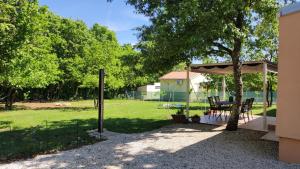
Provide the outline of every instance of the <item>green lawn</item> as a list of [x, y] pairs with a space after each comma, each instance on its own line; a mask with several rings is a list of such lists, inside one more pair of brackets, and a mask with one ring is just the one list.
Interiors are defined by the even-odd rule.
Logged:
[[[93, 101], [83, 101], [71, 102], [72, 108], [58, 108], [50, 109], [28, 110], [22, 110], [4, 111], [0, 112], [0, 162], [5, 160], [32, 156], [36, 154], [59, 150], [67, 149], [93, 143], [98, 141], [87, 136], [86, 131], [97, 127], [97, 110], [93, 108]], [[160, 108], [163, 102], [147, 101], [121, 100], [106, 100], [105, 105], [104, 124], [105, 128], [111, 131], [123, 133], [133, 133], [149, 131], [172, 123], [169, 116], [177, 111], [173, 109]], [[195, 103], [191, 103], [191, 115], [195, 114], [202, 115], [205, 109], [205, 104]], [[261, 107], [255, 107], [254, 113], [258, 114], [262, 112]], [[275, 116], [275, 110], [274, 106], [268, 114]]]

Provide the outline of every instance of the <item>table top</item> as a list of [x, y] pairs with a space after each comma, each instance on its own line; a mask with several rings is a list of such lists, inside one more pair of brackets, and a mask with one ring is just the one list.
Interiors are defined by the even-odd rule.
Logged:
[[221, 105], [230, 105], [235, 104], [235, 102], [225, 101], [218, 101], [220, 102], [216, 102], [216, 104]]

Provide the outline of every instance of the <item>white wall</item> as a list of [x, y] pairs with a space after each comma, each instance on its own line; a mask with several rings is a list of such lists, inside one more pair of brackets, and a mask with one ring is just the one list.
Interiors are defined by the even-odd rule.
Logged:
[[[171, 79], [173, 80], [161, 80], [161, 91], [170, 92], [186, 92], [186, 80], [175, 80]], [[190, 88], [194, 90], [195, 92], [199, 92], [200, 83], [205, 82], [207, 82], [207, 80], [204, 75], [200, 75], [195, 78], [191, 79], [190, 84]], [[177, 81], [181, 81], [180, 82], [178, 85]]]
[[138, 89], [137, 90], [141, 92], [160, 92], [160, 83], [154, 83], [154, 85], [149, 85], [138, 87]]
[[[177, 80], [173, 79], [171, 80], [161, 80], [161, 92], [166, 92], [166, 93], [170, 92], [171, 93], [173, 92], [178, 93], [174, 96], [181, 97], [182, 97], [182, 100], [185, 100], [186, 88], [187, 81], [186, 80]], [[207, 80], [204, 75], [199, 75], [198, 77], [191, 79], [190, 84], [190, 89], [193, 89], [192, 93], [190, 95], [190, 100], [192, 101], [196, 101], [197, 99], [196, 93], [201, 92], [200, 85], [200, 83], [205, 82], [207, 82]], [[180, 83], [178, 85], [177, 81]]]

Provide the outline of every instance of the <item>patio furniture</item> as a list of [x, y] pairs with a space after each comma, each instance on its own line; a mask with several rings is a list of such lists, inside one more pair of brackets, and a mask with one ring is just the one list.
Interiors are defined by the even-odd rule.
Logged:
[[[217, 115], [217, 112], [220, 111], [220, 114], [217, 116], [216, 121], [219, 117], [222, 121], [222, 117], [221, 116], [224, 111], [227, 107], [223, 106], [221, 105], [223, 104], [218, 104], [221, 102], [218, 102], [218, 103], [214, 101], [213, 97], [208, 97], [208, 99], [210, 106], [210, 111], [212, 112], [213, 116]], [[210, 114], [209, 117], [210, 119]]]
[[214, 101], [213, 97], [208, 97], [208, 101], [210, 106], [210, 112], [211, 112], [209, 115], [209, 119], [212, 113], [213, 117], [214, 116], [216, 115], [218, 110], [219, 110], [219, 108], [215, 102]]
[[225, 120], [227, 120], [228, 114], [227, 116], [226, 111], [229, 111], [229, 116], [231, 115], [233, 106], [235, 103], [236, 102], [230, 101], [220, 101], [216, 103], [220, 108], [221, 106], [222, 111], [224, 111], [225, 116]]
[[252, 119], [253, 119], [253, 110], [252, 112], [253, 108], [253, 104], [255, 99], [254, 98], [250, 98], [250, 101], [248, 109], [250, 111]]
[[246, 124], [245, 117], [245, 112], [247, 115], [248, 121], [250, 121], [249, 112], [249, 107], [251, 100], [250, 99], [246, 99], [246, 101], [242, 103], [241, 112], [243, 116], [244, 121]]
[[214, 96], [215, 102], [217, 103], [221, 101], [219, 96]]

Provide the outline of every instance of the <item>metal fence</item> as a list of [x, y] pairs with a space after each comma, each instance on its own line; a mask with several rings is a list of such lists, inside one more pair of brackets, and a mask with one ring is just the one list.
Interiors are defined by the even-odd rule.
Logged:
[[48, 121], [46, 120], [39, 124], [38, 125], [24, 128], [17, 128], [12, 121], [0, 121], [0, 163], [18, 159], [23, 158], [29, 158], [34, 156], [38, 154], [42, 154], [52, 152], [74, 148], [84, 145], [96, 142], [97, 139], [89, 137], [86, 131], [96, 128], [96, 120], [88, 120], [74, 119], [76, 120], [60, 121]]
[[[185, 101], [187, 96], [186, 97], [186, 92], [146, 92], [134, 91], [124, 92], [126, 93], [119, 95], [119, 98], [130, 99], [141, 100], [145, 100], [161, 101], [178, 102]], [[208, 91], [210, 92], [191, 92], [190, 95], [190, 101], [193, 102], [207, 102], [207, 97], [212, 96], [220, 96], [221, 100], [222, 98], [222, 92], [212, 91]], [[262, 103], [263, 101], [263, 92], [261, 91], [244, 91], [243, 93], [243, 97], [244, 99], [249, 98], [254, 98], [256, 103]], [[277, 92], [273, 92], [272, 95], [272, 99], [273, 103], [277, 103]], [[226, 98], [225, 96], [224, 100], [228, 100], [230, 95], [232, 94], [226, 93]]]

